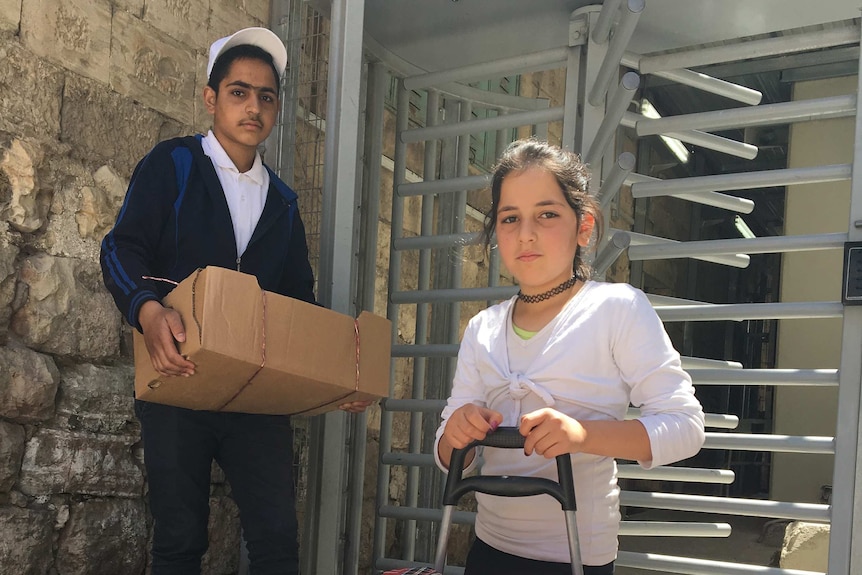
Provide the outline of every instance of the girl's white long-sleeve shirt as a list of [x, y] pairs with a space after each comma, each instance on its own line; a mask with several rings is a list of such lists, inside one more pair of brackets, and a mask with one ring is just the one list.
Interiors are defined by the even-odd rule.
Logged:
[[[580, 420], [623, 420], [630, 404], [642, 409], [639, 419], [648, 433], [653, 460], [638, 462], [646, 468], [672, 463], [696, 454], [704, 442], [704, 417], [700, 403], [659, 318], [642, 292], [629, 285], [587, 281], [549, 324], [527, 341], [514, 334], [511, 317], [516, 297], [484, 310], [470, 320], [461, 343], [451, 396], [443, 412], [437, 439], [438, 443], [449, 417], [456, 409], [471, 402], [503, 413], [505, 426], [518, 426], [522, 415], [547, 406]], [[558, 501], [546, 495], [517, 498], [499, 497], [477, 493], [478, 511], [475, 528], [478, 537], [496, 549], [519, 556], [547, 561], [570, 562], [564, 516]], [[605, 565], [616, 558], [620, 514], [615, 459], [579, 453], [572, 455], [581, 554], [584, 565]], [[557, 478], [556, 461], [536, 454], [525, 458], [522, 450], [484, 448], [482, 474]], [[438, 466], [445, 469], [436, 452]]]

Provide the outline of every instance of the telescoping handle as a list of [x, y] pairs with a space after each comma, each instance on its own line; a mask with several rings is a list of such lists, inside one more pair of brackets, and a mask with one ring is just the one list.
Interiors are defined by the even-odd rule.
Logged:
[[463, 495], [472, 491], [501, 496], [514, 497], [547, 494], [558, 500], [565, 511], [576, 511], [575, 494], [570, 455], [566, 453], [556, 457], [559, 482], [541, 478], [513, 476], [486, 476], [462, 477], [466, 455], [478, 445], [500, 448], [523, 449], [525, 440], [516, 427], [501, 427], [487, 435], [485, 439], [473, 441], [466, 448], [454, 450], [450, 462], [449, 471], [443, 498], [443, 505], [456, 505]]
[[572, 575], [583, 575], [575, 516], [576, 512], [575, 492], [570, 455], [566, 453], [556, 457], [559, 482], [544, 478], [515, 476], [486, 476], [462, 477], [466, 455], [478, 445], [498, 448], [523, 449], [525, 440], [516, 427], [501, 427], [490, 433], [482, 440], [475, 440], [462, 449], [455, 449], [452, 454], [443, 497], [443, 512], [435, 560], [435, 569], [443, 574], [446, 557], [448, 536], [453, 511], [462, 496], [473, 491], [497, 496], [516, 497], [544, 494], [550, 495], [559, 501], [565, 514], [572, 564]]

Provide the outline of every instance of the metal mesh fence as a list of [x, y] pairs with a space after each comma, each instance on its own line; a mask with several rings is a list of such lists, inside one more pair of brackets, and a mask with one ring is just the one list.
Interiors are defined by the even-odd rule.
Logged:
[[[282, 85], [282, 110], [279, 122], [274, 129], [274, 136], [278, 143], [274, 166], [282, 179], [298, 194], [301, 217], [305, 226], [311, 266], [317, 278], [319, 271], [321, 216], [322, 206], [325, 123], [329, 46], [329, 20], [302, 0], [290, 0], [286, 19], [281, 22], [278, 31], [285, 42], [289, 58]], [[297, 512], [302, 525], [308, 488], [309, 419], [296, 416], [293, 421], [294, 431], [294, 472], [297, 494]]]

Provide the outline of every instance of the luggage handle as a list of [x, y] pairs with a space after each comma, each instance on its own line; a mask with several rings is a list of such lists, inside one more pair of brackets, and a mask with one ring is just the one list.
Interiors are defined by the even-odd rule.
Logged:
[[462, 449], [454, 449], [452, 453], [443, 498], [443, 512], [434, 564], [437, 572], [444, 573], [449, 531], [451, 526], [453, 510], [462, 496], [471, 491], [509, 497], [544, 494], [549, 494], [561, 503], [565, 516], [571, 562], [572, 575], [584, 575], [580, 552], [576, 521], [576, 506], [574, 485], [570, 454], [566, 453], [556, 457], [559, 482], [544, 478], [513, 476], [479, 476], [466, 478], [462, 478], [466, 454], [478, 445], [501, 448], [524, 448], [525, 439], [520, 433], [517, 427], [501, 427], [486, 436], [483, 440], [475, 440]]
[[525, 437], [521, 435], [517, 427], [500, 427], [481, 440], [475, 440], [462, 449], [453, 449], [442, 504], [455, 506], [463, 495], [472, 491], [498, 496], [515, 497], [544, 494], [550, 495], [559, 501], [564, 511], [576, 511], [575, 495], [570, 454], [566, 453], [556, 457], [559, 482], [544, 478], [512, 476], [479, 476], [463, 478], [464, 461], [468, 452], [477, 446], [483, 446], [512, 449], [524, 447]]

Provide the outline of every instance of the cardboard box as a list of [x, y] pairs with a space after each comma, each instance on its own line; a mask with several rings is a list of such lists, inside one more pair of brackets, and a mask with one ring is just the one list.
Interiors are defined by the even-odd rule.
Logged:
[[180, 345], [180, 352], [196, 364], [196, 375], [189, 377], [167, 377], [159, 375], [153, 367], [141, 333], [134, 332], [135, 392], [138, 399], [198, 410], [275, 414], [318, 414], [335, 409], [344, 402], [376, 399], [388, 395], [391, 351], [391, 323], [386, 319], [364, 311], [356, 319], [312, 304], [261, 290], [254, 276], [223, 268], [208, 267], [189, 276], [164, 298], [163, 304], [178, 311], [184, 320], [187, 341]]

